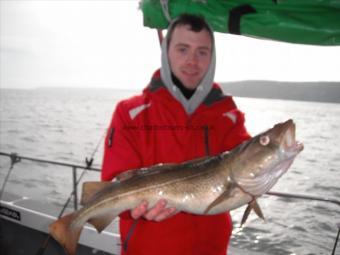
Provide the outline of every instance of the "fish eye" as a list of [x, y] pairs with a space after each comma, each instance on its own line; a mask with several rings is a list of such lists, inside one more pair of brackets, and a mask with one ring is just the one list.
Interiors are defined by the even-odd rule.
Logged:
[[270, 143], [270, 139], [268, 135], [264, 135], [260, 137], [259, 140], [260, 144], [264, 146], [268, 145]]

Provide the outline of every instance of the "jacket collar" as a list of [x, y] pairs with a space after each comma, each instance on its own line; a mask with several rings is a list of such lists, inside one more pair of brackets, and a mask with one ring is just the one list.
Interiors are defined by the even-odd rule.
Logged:
[[[177, 101], [185, 108], [185, 107], [180, 100], [179, 101], [177, 97], [174, 97], [172, 93], [170, 93], [168, 88], [164, 83], [161, 76], [160, 70], [157, 70], [152, 77], [152, 78], [149, 84], [145, 90], [150, 92], [151, 94], [161, 92], [161, 91], [167, 95], [167, 97], [174, 99]], [[204, 106], [209, 106], [213, 105], [213, 104], [221, 101], [227, 97], [223, 92], [218, 84], [214, 83], [213, 83], [211, 88], [209, 92], [202, 101], [201, 104], [206, 105]], [[194, 112], [190, 113], [186, 113], [190, 115]], [[194, 111], [198, 108], [199, 105], [198, 105]]]

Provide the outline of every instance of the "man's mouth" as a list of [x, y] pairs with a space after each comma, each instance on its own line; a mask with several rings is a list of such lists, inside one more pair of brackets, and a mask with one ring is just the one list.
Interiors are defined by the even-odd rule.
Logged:
[[194, 77], [199, 75], [199, 72], [194, 70], [183, 70], [182, 72], [185, 76]]

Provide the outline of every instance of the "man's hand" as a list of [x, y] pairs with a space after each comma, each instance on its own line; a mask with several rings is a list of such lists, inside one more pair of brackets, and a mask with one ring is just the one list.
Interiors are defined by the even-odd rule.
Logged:
[[166, 200], [162, 199], [155, 204], [152, 208], [148, 209], [148, 202], [146, 201], [142, 201], [137, 207], [132, 210], [131, 211], [131, 215], [133, 219], [138, 219], [141, 217], [145, 218], [145, 219], [158, 222], [166, 219], [176, 214], [177, 212], [176, 208], [166, 208], [167, 202]]

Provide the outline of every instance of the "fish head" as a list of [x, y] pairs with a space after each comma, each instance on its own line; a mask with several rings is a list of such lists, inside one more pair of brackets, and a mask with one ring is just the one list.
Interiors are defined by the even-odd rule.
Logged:
[[295, 138], [295, 123], [291, 120], [287, 120], [286, 122], [277, 124], [272, 128], [256, 136], [240, 145], [236, 150], [234, 165], [232, 169], [232, 176], [234, 180], [243, 191], [253, 196], [259, 196], [271, 189], [278, 180], [288, 169], [297, 155], [303, 150], [303, 144], [296, 141]]

